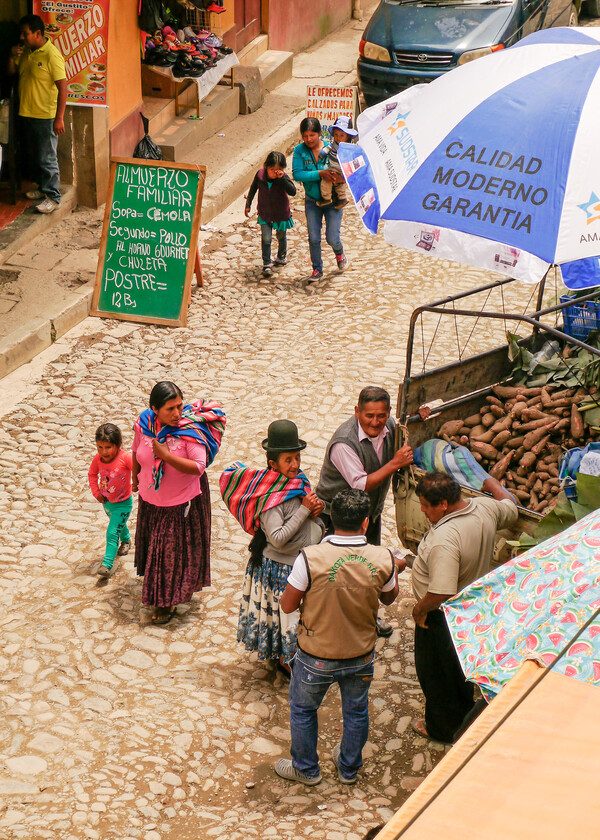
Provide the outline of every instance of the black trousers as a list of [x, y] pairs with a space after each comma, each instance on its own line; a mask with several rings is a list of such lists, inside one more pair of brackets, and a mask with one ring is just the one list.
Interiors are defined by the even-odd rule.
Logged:
[[[379, 516], [374, 519], [369, 518], [369, 523], [366, 534], [367, 543], [373, 545], [381, 545], [381, 516]], [[333, 534], [334, 532], [333, 524], [329, 515], [324, 512], [319, 515], [326, 527], [326, 534]]]
[[415, 665], [419, 681], [425, 697], [425, 721], [427, 732], [433, 739], [449, 743], [453, 743], [463, 726], [463, 722], [475, 704], [473, 685], [467, 681], [461, 668], [443, 612], [435, 609], [427, 614], [427, 629], [415, 626]]

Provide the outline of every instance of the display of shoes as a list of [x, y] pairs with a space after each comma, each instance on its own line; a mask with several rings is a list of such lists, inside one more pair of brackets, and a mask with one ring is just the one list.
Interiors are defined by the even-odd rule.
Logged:
[[[176, 23], [172, 20], [173, 26], [167, 24], [153, 34], [149, 34], [145, 47], [144, 63], [151, 66], [171, 68], [175, 77], [179, 78], [200, 76], [224, 57], [233, 53], [232, 49], [223, 45], [222, 40], [214, 33], [204, 29], [197, 32], [190, 26], [175, 30]], [[209, 4], [216, 7], [210, 10], [220, 13], [225, 10], [221, 0], [203, 0], [195, 0], [195, 6], [206, 10]]]

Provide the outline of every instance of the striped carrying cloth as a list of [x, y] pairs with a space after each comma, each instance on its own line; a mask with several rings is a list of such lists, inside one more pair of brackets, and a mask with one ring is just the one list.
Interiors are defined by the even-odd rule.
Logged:
[[303, 496], [310, 491], [310, 484], [304, 473], [300, 472], [297, 478], [288, 479], [273, 469], [253, 469], [237, 461], [224, 470], [219, 480], [219, 484], [222, 497], [229, 510], [248, 534], [254, 535], [259, 527], [259, 518], [261, 513], [297, 496]]
[[[432, 438], [414, 451], [414, 463], [419, 467], [427, 472], [440, 471], [449, 475], [462, 485], [469, 486], [480, 492], [484, 481], [491, 476], [481, 467], [467, 448], [439, 439]], [[508, 491], [515, 504], [519, 504], [518, 500]]]
[[[207, 453], [207, 467], [211, 464], [219, 449], [226, 422], [226, 416], [220, 405], [214, 401], [199, 399], [191, 403], [184, 405], [181, 419], [177, 426], [161, 425], [153, 409], [145, 409], [134, 423], [134, 430], [156, 439], [163, 444], [168, 436], [187, 437], [196, 440], [205, 446]], [[154, 489], [158, 491], [164, 472], [164, 462], [159, 458], [155, 458], [152, 475]]]
[[459, 483], [480, 490], [483, 483], [489, 476], [477, 462], [470, 451], [466, 448], [434, 438], [427, 441], [414, 451], [414, 461], [416, 465], [427, 472], [440, 471], [448, 474]]

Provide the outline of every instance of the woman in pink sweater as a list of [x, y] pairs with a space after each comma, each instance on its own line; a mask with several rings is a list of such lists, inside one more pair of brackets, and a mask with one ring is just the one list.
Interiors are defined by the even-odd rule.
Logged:
[[142, 604], [153, 607], [153, 624], [166, 624], [176, 612], [176, 605], [191, 601], [193, 593], [210, 584], [210, 555], [211, 511], [208, 480], [205, 471], [217, 452], [226, 421], [224, 413], [216, 403], [198, 400], [189, 405], [184, 405], [181, 391], [173, 382], [163, 381], [155, 385], [150, 395], [150, 408], [143, 412], [134, 424], [132, 489], [139, 492], [138, 516], [136, 534], [135, 564], [138, 575], [144, 575]]

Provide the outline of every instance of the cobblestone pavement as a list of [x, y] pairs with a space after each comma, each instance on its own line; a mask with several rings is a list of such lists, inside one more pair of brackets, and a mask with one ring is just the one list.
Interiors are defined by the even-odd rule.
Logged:
[[[388, 819], [443, 754], [443, 746], [426, 743], [408, 725], [423, 703], [413, 663], [410, 586], [404, 574], [399, 600], [386, 611], [395, 629], [391, 639], [378, 641], [376, 676], [371, 693], [371, 730], [359, 783], [349, 790], [334, 777], [331, 750], [340, 737], [339, 695], [332, 690], [322, 709], [320, 743], [324, 782], [310, 790], [278, 780], [271, 768], [277, 757], [289, 755], [287, 683], [235, 643], [235, 633], [248, 538], [222, 504], [218, 492], [219, 472], [235, 458], [262, 467], [260, 442], [271, 419], [292, 417], [309, 445], [303, 460], [310, 479], [316, 480], [328, 436], [352, 410], [359, 389], [370, 382], [387, 386], [394, 398], [403, 369], [408, 318], [414, 305], [484, 281], [484, 274], [394, 249], [364, 231], [353, 210], [346, 213], [343, 231], [351, 267], [342, 275], [333, 271], [333, 254], [326, 252], [326, 278], [311, 288], [302, 277], [310, 271], [303, 210], [297, 200], [288, 266], [269, 280], [260, 275], [260, 243], [255, 220], [244, 220], [239, 206], [215, 222], [221, 229], [203, 234], [206, 286], [194, 291], [187, 328], [174, 329], [89, 319], [66, 341], [64, 354], [43, 367], [36, 382], [26, 386], [23, 372], [9, 376], [1, 390], [9, 407], [0, 429], [0, 513], [4, 531], [0, 562], [0, 838], [188, 840], [203, 838], [317, 838], [359, 840], [368, 828]], [[212, 587], [197, 595], [166, 628], [153, 627], [140, 603], [141, 585], [129, 554], [105, 584], [93, 574], [102, 555], [105, 517], [87, 489], [86, 472], [94, 451], [93, 430], [107, 419], [121, 426], [130, 445], [132, 419], [144, 407], [153, 382], [167, 378], [180, 383], [185, 397], [212, 396], [223, 404], [229, 419], [221, 451], [210, 470], [213, 516]], [[439, 329], [432, 363], [451, 357], [456, 340], [451, 323]], [[384, 542], [396, 545], [391, 498], [385, 513]], [[530, 294], [520, 286], [518, 299]]]

